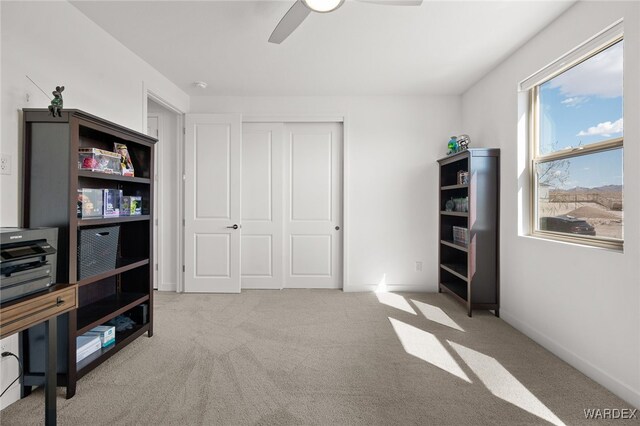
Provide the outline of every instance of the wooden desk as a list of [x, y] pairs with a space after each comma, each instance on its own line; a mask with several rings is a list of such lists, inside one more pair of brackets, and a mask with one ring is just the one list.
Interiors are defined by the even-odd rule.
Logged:
[[45, 292], [38, 293], [5, 303], [0, 306], [0, 338], [6, 337], [41, 323], [46, 323], [46, 330], [45, 334], [47, 350], [45, 357], [45, 425], [56, 425], [57, 346], [57, 316], [77, 308], [77, 285], [71, 284], [57, 284]]

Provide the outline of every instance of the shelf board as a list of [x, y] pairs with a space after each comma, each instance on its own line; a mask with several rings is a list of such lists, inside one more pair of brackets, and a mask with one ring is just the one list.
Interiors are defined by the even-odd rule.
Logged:
[[441, 244], [451, 247], [464, 252], [468, 252], [468, 245], [464, 244], [457, 243], [453, 241], [449, 240], [440, 240]]
[[149, 264], [149, 259], [129, 258], [121, 258], [117, 260], [116, 268], [102, 273], [85, 278], [77, 282], [78, 286], [82, 286], [93, 283], [100, 280], [111, 277], [130, 270]]
[[106, 180], [119, 181], [138, 183], [150, 184], [151, 180], [147, 178], [125, 176], [114, 174], [95, 172], [88, 170], [84, 170], [78, 169], [78, 177], [83, 177]]
[[83, 376], [96, 367], [140, 336], [149, 330], [149, 323], [143, 325], [136, 325], [133, 329], [120, 332], [116, 332], [116, 342], [110, 346], [102, 348], [88, 356], [76, 364], [78, 378]]
[[127, 222], [145, 221], [150, 219], [150, 215], [138, 215], [136, 216], [129, 216], [107, 217], [98, 217], [94, 218], [78, 219], [78, 227], [82, 227], [87, 226], [96, 225], [115, 224]]
[[76, 336], [81, 335], [93, 328], [106, 322], [142, 303], [149, 300], [149, 295], [141, 293], [120, 293], [106, 297], [95, 302], [78, 308], [77, 313], [77, 329]]
[[457, 300], [461, 303], [467, 305], [467, 283], [451, 282], [446, 282], [444, 283], [440, 283], [440, 289], [450, 294]]
[[466, 282], [468, 281], [467, 274], [467, 266], [462, 264], [440, 264], [440, 267], [460, 279]]
[[457, 184], [455, 185], [451, 185], [443, 186], [442, 185], [441, 190], [446, 190], [465, 189], [469, 187], [469, 185], [467, 184]]
[[443, 215], [449, 216], [464, 217], [468, 217], [470, 213], [466, 212], [447, 211], [440, 211], [440, 214]]

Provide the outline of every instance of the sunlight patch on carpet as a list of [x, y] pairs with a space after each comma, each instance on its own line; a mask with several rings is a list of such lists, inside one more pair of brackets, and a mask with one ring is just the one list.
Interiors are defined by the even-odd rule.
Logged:
[[496, 359], [461, 345], [448, 341], [449, 345], [454, 349], [493, 395], [545, 420], [556, 425], [565, 425], [562, 421], [506, 369], [496, 360]]
[[386, 305], [403, 311], [414, 315], [418, 315], [415, 311], [404, 297], [400, 295], [392, 293], [380, 292], [375, 292], [377, 298], [379, 302]]
[[404, 349], [407, 353], [427, 362], [471, 384], [471, 381], [437, 337], [432, 334], [390, 317], [389, 319]]
[[411, 301], [425, 317], [429, 320], [437, 323], [451, 328], [457, 330], [464, 332], [464, 329], [461, 327], [452, 319], [440, 308], [429, 304], [411, 299]]

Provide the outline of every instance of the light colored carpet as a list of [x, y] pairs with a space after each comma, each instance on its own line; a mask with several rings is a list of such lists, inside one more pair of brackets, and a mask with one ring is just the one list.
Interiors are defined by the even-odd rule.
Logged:
[[[346, 293], [324, 290], [288, 290], [280, 291], [246, 291], [238, 295], [156, 294], [154, 338], [143, 336], [79, 381], [76, 396], [68, 401], [63, 398], [63, 389], [59, 389], [58, 418], [59, 425], [287, 425], [291, 424], [374, 425], [508, 425], [550, 424], [595, 424], [583, 416], [586, 408], [630, 408], [627, 404], [488, 312], [478, 312], [468, 319], [463, 308], [444, 294], [402, 294]], [[2, 425], [42, 424], [43, 398], [40, 390], [0, 412]]]

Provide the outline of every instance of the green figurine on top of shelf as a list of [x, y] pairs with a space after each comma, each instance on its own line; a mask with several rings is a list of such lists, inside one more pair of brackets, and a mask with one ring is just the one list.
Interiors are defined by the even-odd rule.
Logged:
[[451, 138], [448, 143], [448, 147], [449, 151], [448, 151], [447, 155], [450, 155], [458, 152], [458, 148], [459, 148], [456, 136], [451, 136]]
[[51, 93], [55, 96], [51, 101], [51, 103], [48, 108], [49, 112], [51, 113], [54, 118], [57, 115], [59, 117], [63, 116], [61, 114], [63, 106], [63, 100], [62, 93], [64, 90], [64, 86], [57, 86], [55, 90]]

